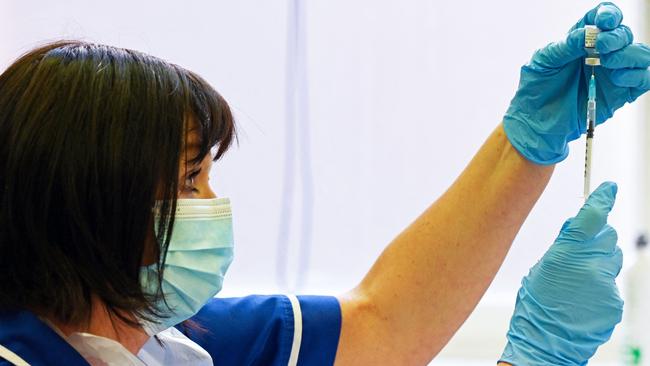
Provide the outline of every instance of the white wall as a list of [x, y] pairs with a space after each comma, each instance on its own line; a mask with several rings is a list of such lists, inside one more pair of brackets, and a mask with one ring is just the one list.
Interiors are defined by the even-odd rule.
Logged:
[[[519, 66], [526, 62], [534, 50], [561, 36], [595, 1], [430, 1], [324, 0], [307, 2], [307, 42], [312, 165], [314, 177], [314, 228], [309, 269], [302, 292], [335, 294], [355, 286], [387, 243], [449, 186], [500, 119], [516, 89]], [[41, 41], [62, 38], [80, 38], [145, 51], [192, 69], [207, 78], [234, 106], [240, 129], [240, 145], [213, 169], [217, 192], [231, 197], [235, 206], [237, 257], [224, 288], [225, 295], [281, 291], [276, 280], [276, 246], [283, 185], [285, 48], [287, 1], [115, 1], [98, 3], [78, 0], [64, 2], [0, 0], [0, 68]], [[499, 356], [518, 282], [551, 243], [565, 218], [574, 215], [582, 201], [583, 140], [571, 144], [573, 155], [559, 167], [546, 192], [521, 231], [507, 259], [477, 313], [444, 355], [494, 358]], [[620, 187], [617, 205], [611, 216], [628, 259], [633, 257], [632, 244], [640, 228], [638, 196], [638, 107], [627, 107], [597, 131], [593, 181], [616, 180]], [[295, 278], [300, 219], [294, 213], [290, 234], [289, 273]], [[617, 1], [626, 15], [626, 23], [635, 28], [640, 25], [640, 0]], [[612, 359], [617, 353], [613, 351], [601, 359]], [[296, 181], [296, 192], [300, 192], [300, 181]]]

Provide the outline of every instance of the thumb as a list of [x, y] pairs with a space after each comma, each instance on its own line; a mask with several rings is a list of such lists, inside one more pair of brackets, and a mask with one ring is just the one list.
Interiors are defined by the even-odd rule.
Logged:
[[605, 182], [600, 185], [589, 197], [586, 202], [575, 217], [569, 220], [564, 226], [560, 234], [560, 239], [583, 242], [593, 239], [603, 228], [607, 222], [608, 215], [614, 205], [618, 188], [615, 182]]

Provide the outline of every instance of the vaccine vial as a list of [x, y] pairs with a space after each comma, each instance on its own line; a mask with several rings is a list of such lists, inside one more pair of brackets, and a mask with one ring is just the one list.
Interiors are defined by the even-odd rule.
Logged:
[[585, 43], [584, 47], [587, 54], [585, 61], [585, 65], [596, 66], [600, 65], [600, 60], [598, 51], [596, 49], [596, 41], [597, 37], [600, 32], [599, 28], [593, 25], [586, 25], [585, 28]]

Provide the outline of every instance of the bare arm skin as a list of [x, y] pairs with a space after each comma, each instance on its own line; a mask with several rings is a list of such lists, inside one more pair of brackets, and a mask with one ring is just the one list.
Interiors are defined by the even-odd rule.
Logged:
[[362, 281], [355, 289], [339, 297], [342, 310], [342, 329], [336, 360], [336, 365], [425, 365], [442, 349], [473, 310], [498, 271], [519, 229], [546, 186], [553, 172], [553, 167], [537, 165], [523, 158], [512, 146], [499, 124], [466, 168], [449, 189], [387, 247]]

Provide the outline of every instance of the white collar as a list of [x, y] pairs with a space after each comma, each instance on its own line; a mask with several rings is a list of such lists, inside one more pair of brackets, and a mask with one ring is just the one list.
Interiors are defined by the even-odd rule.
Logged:
[[76, 332], [67, 337], [53, 324], [45, 319], [41, 319], [64, 339], [92, 366], [146, 366], [169, 365], [182, 365], [189, 364], [199, 366], [213, 366], [213, 361], [209, 353], [174, 327], [165, 330], [155, 335], [158, 339], [151, 337], [140, 350], [136, 356], [129, 351], [120, 343], [108, 338], [81, 332]]
[[68, 343], [92, 366], [117, 366], [121, 365], [128, 366], [145, 366], [146, 364], [130, 352], [120, 343], [108, 338], [97, 336], [87, 333], [76, 332], [65, 338]]
[[213, 366], [213, 361], [209, 353], [204, 349], [187, 337], [176, 328], [172, 327], [157, 334], [158, 341], [152, 337], [142, 348], [138, 354], [138, 358], [143, 361], [147, 365], [182, 365], [205, 366]]

